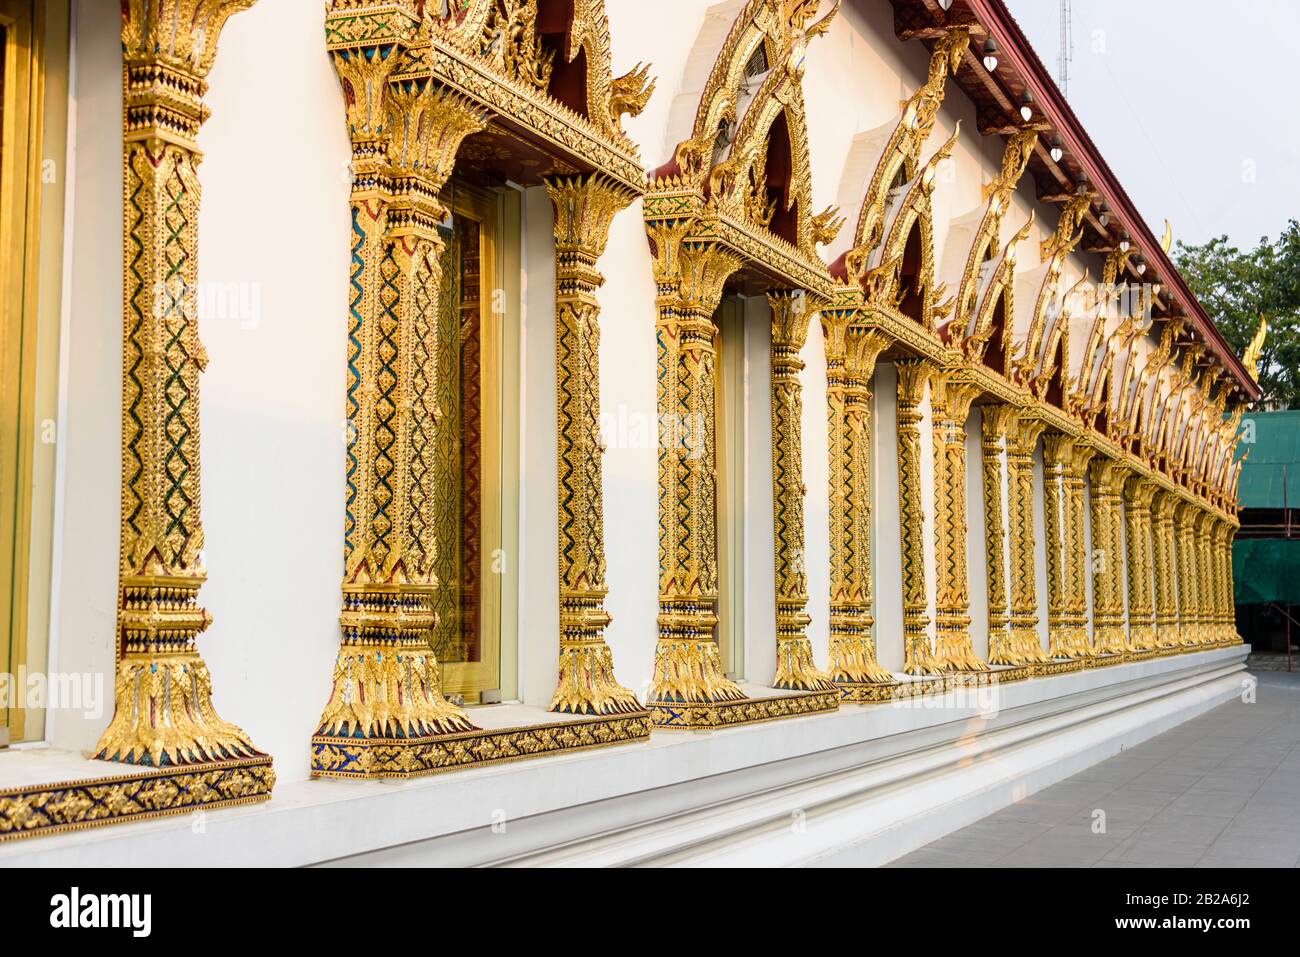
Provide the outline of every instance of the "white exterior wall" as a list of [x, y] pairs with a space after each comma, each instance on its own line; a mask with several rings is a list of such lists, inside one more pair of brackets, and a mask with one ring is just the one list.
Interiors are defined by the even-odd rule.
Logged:
[[[240, 283], [257, 301], [256, 316], [203, 319], [202, 336], [212, 361], [202, 380], [203, 512], [210, 579], [200, 597], [216, 621], [198, 644], [212, 671], [218, 711], [274, 756], [281, 781], [303, 780], [308, 774], [308, 740], [324, 705], [337, 646], [343, 512], [343, 410], [349, 153], [338, 83], [323, 49], [322, 3], [264, 0], [226, 25], [207, 97], [213, 115], [203, 130], [200, 283]], [[112, 673], [119, 508], [121, 283], [120, 52], [117, 6], [82, 0], [76, 4], [75, 189], [69, 212], [72, 259], [59, 453], [62, 458], [53, 652], [60, 671]], [[601, 269], [603, 414], [613, 427], [604, 464], [611, 647], [620, 681], [644, 695], [650, 677], [656, 634], [657, 587], [656, 354], [653, 274], [638, 201], [615, 219]], [[555, 500], [554, 264], [550, 205], [542, 189], [523, 195], [520, 396], [521, 523], [520, 562], [518, 686], [525, 703], [546, 705], [553, 689], [558, 631]], [[862, 175], [852, 159], [862, 134], [895, 122], [899, 104], [924, 78], [928, 57], [922, 45], [895, 39], [892, 7], [883, 0], [852, 2], [811, 49], [805, 83], [815, 211], [854, 194], [844, 183]], [[746, 678], [766, 683], [775, 668], [767, 303], [753, 298], [746, 304]], [[615, 75], [650, 60], [659, 83], [643, 115], [624, 122], [648, 169], [671, 156], [670, 116], [703, 81], [692, 55], [708, 7], [698, 0], [609, 1]], [[879, 660], [894, 670], [903, 666], [894, 369], [884, 362], [875, 377], [874, 569]], [[803, 440], [810, 633], [818, 662], [826, 663], [828, 600], [826, 377], [820, 326], [814, 322], [803, 355]], [[980, 190], [1001, 164], [1001, 139], [979, 137], [971, 104], [953, 84], [927, 150], [938, 148], [960, 119], [963, 132], [934, 200], [936, 261], [961, 259], [965, 250], [945, 248], [950, 223], [980, 208]], [[967, 540], [974, 650], [988, 653], [979, 413], [968, 424]], [[1037, 244], [1055, 228], [1056, 212], [1020, 190], [1003, 224], [1006, 239], [1033, 213], [1037, 221], [1021, 250], [1019, 271], [1037, 269]], [[90, 750], [107, 722], [59, 712], [50, 720], [49, 741], [72, 750]], [[921, 429], [930, 628], [933, 635], [933, 459], [928, 410]], [[1040, 451], [1034, 455], [1039, 632], [1047, 640]], [[829, 261], [848, 246], [857, 212], [856, 200], [842, 210], [849, 222], [824, 254]], [[1087, 329], [1076, 322], [1070, 351], [1077, 364]]]

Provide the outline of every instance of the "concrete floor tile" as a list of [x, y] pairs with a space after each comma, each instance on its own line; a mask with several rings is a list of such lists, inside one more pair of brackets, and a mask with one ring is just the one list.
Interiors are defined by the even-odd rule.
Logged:
[[[1257, 704], [1231, 702], [1005, 808], [896, 862], [898, 866], [1090, 867], [1300, 867], [1300, 678], [1295, 676], [1265, 676]], [[1096, 834], [1092, 829], [1096, 810], [1105, 812], [1106, 833]]]
[[1105, 858], [1117, 861], [1140, 863], [1169, 867], [1191, 867], [1205, 855], [1207, 847], [1203, 845], [1182, 843], [1162, 839], [1158, 840], [1144, 839], [1139, 835], [1108, 853]]

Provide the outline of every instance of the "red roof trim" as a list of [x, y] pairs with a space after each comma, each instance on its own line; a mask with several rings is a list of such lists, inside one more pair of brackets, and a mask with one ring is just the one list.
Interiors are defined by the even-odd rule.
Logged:
[[1165, 253], [1064, 97], [1002, 0], [964, 0], [976, 20], [993, 36], [999, 47], [999, 56], [1012, 67], [1032, 93], [1035, 105], [1060, 133], [1064, 145], [1087, 174], [1090, 185], [1099, 192], [1112, 211], [1127, 227], [1130, 238], [1174, 295], [1189, 319], [1213, 353], [1252, 401], [1260, 398], [1261, 391], [1189, 288], [1177, 268]]

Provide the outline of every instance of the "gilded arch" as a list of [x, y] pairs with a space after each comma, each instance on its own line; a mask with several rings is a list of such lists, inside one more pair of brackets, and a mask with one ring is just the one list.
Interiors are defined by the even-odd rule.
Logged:
[[[675, 728], [728, 724], [836, 708], [837, 695], [828, 679], [815, 668], [806, 634], [806, 582], [799, 559], [803, 544], [803, 493], [799, 426], [801, 350], [811, 315], [829, 300], [833, 283], [815, 247], [832, 239], [840, 224], [833, 207], [815, 216], [811, 211], [811, 178], [801, 82], [808, 43], [827, 30], [840, 5], [837, 0], [819, 17], [820, 0], [749, 0], [733, 22], [704, 87], [689, 137], [675, 147], [673, 159], [655, 172], [643, 204], [657, 287], [658, 401], [662, 425], [659, 452], [659, 635], [649, 704], [658, 724]], [[722, 674], [714, 631], [718, 593], [714, 410], [715, 332], [712, 317], [728, 282], [741, 290], [766, 293], [772, 310], [772, 424], [778, 688], [801, 693], [752, 699]], [[758, 81], [750, 98], [749, 81]]]
[[898, 120], [883, 147], [859, 207], [852, 247], [830, 267], [837, 281], [832, 305], [823, 311], [828, 378], [830, 490], [832, 677], [847, 700], [875, 700], [892, 693], [894, 677], [876, 664], [869, 542], [870, 528], [858, 519], [870, 500], [868, 460], [870, 383], [878, 357], [888, 352], [899, 362], [898, 433], [904, 605], [904, 669], [913, 675], [935, 671], [927, 633], [923, 522], [920, 498], [920, 407], [937, 360], [949, 353], [935, 331], [953, 306], [936, 287], [930, 200], [937, 183], [938, 168], [950, 155], [960, 128], [923, 163], [920, 156], [935, 126], [949, 76], [956, 72], [969, 41], [969, 31], [959, 27], [944, 34], [934, 44], [925, 81], [902, 106]]

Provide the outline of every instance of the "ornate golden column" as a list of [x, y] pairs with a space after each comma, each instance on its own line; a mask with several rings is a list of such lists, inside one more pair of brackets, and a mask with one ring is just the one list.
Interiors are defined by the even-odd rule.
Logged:
[[[1044, 425], [1040, 420], [1026, 417], [1022, 411], [1009, 431], [1007, 444], [1009, 539], [1011, 579], [1010, 611], [1011, 647], [1022, 663], [1045, 664], [1051, 660], [1042, 648], [1037, 629], [1037, 611], [1034, 506], [1034, 472], [1033, 455]], [[1050, 570], [1052, 545], [1049, 540], [1049, 566]]]
[[1148, 480], [1133, 475], [1124, 486], [1125, 504], [1129, 634], [1130, 644], [1136, 651], [1149, 651], [1155, 648], [1154, 608], [1152, 585], [1151, 503], [1157, 486]]
[[[1073, 446], [1066, 475], [1069, 533], [1068, 565], [1069, 569], [1068, 605], [1070, 618], [1070, 645], [1080, 656], [1091, 657], [1097, 653], [1088, 638], [1088, 596], [1085, 577], [1091, 564], [1085, 537], [1085, 525], [1087, 518], [1085, 495], [1089, 463], [1095, 453], [1093, 449], [1076, 441]], [[1099, 547], [1094, 541], [1093, 548]]]
[[1243, 643], [1242, 639], [1236, 628], [1235, 619], [1235, 601], [1232, 547], [1237, 527], [1225, 519], [1222, 524], [1223, 530], [1222, 559], [1223, 564], [1222, 579], [1223, 587], [1224, 643], [1230, 645]]
[[1214, 644], [1226, 644], [1228, 634], [1224, 583], [1225, 579], [1223, 565], [1224, 521], [1212, 512], [1207, 520], [1207, 528], [1210, 553], [1210, 575], [1212, 606], [1209, 641]]
[[1120, 544], [1118, 507], [1120, 492], [1126, 473], [1116, 462], [1106, 456], [1097, 456], [1090, 465], [1091, 486], [1090, 505], [1092, 535], [1092, 554], [1089, 558], [1093, 584], [1093, 649], [1096, 654], [1121, 655], [1127, 650], [1121, 590], [1121, 577], [1123, 573], [1123, 550]]
[[1016, 665], [1023, 663], [1014, 643], [1010, 628], [1010, 616], [1007, 591], [1007, 533], [1004, 521], [1004, 497], [1010, 502], [1003, 464], [1004, 456], [1009, 458], [1009, 433], [1017, 427], [1018, 411], [1015, 407], [1002, 404], [989, 404], [981, 410], [981, 440], [987, 576], [989, 647], [989, 664]]
[[[1046, 479], [1050, 498], [1053, 484], [1059, 483], [1060, 509], [1061, 568], [1060, 573], [1059, 625], [1052, 643], [1051, 657], [1086, 658], [1093, 655], [1087, 629], [1088, 598], [1085, 577], [1089, 562], [1086, 554], [1084, 493], [1088, 464], [1094, 453], [1092, 449], [1068, 437], [1052, 435], [1045, 442]], [[1049, 543], [1052, 508], [1049, 501]], [[1051, 624], [1050, 593], [1049, 587], [1049, 628]], [[1049, 580], [1053, 577], [1049, 567]]]
[[475, 729], [464, 711], [442, 697], [438, 664], [429, 645], [434, 619], [436, 535], [426, 510], [434, 497], [433, 430], [436, 407], [436, 315], [444, 245], [437, 226], [448, 214], [437, 195], [450, 174], [460, 141], [485, 125], [485, 115], [466, 100], [424, 79], [389, 85], [404, 43], [414, 37], [416, 22], [409, 11], [395, 11], [391, 36], [370, 36], [331, 44], [330, 55], [343, 87], [348, 129], [352, 140], [354, 178], [351, 194], [351, 266], [346, 401], [347, 424], [342, 637], [331, 692], [312, 742], [313, 773], [368, 776], [385, 763], [401, 772], [415, 769], [420, 738]]
[[827, 373], [829, 476], [829, 525], [831, 552], [829, 621], [830, 675], [845, 700], [856, 701], [879, 698], [880, 686], [895, 683], [893, 675], [878, 664], [873, 633], [873, 582], [871, 558], [871, 379], [877, 358], [888, 345], [887, 337], [876, 331], [867, 331], [849, 325], [853, 313], [823, 312]]
[[1215, 586], [1215, 570], [1216, 558], [1212, 530], [1213, 518], [1207, 509], [1201, 508], [1198, 513], [1195, 527], [1197, 560], [1199, 608], [1201, 629], [1200, 642], [1210, 646], [1217, 641], [1217, 592]]
[[660, 543], [659, 548], [660, 582], [659, 632], [650, 702], [705, 704], [742, 700], [745, 694], [723, 675], [715, 635], [718, 588], [716, 525], [715, 367], [713, 312], [719, 303], [725, 281], [739, 264], [736, 256], [711, 244], [682, 242], [683, 228], [659, 225], [648, 227], [656, 255], [658, 363]]
[[1224, 634], [1224, 627], [1222, 576], [1222, 520], [1215, 514], [1206, 509], [1204, 522], [1208, 560], [1208, 584], [1207, 588], [1209, 609], [1206, 621], [1206, 642], [1215, 646], [1223, 642]]
[[1051, 658], [1075, 658], [1082, 652], [1071, 643], [1075, 636], [1071, 629], [1069, 588], [1071, 584], [1071, 528], [1067, 474], [1073, 449], [1073, 439], [1056, 432], [1044, 437], [1044, 497], [1048, 598], [1049, 654]]
[[897, 428], [903, 608], [905, 671], [909, 674], [939, 674], [942, 670], [932, 651], [928, 632], [926, 570], [924, 548], [924, 516], [921, 497], [921, 406], [931, 377], [937, 373], [933, 364], [926, 360], [911, 359], [897, 362]]
[[[246, 800], [269, 795], [274, 779], [269, 757], [258, 751], [244, 731], [219, 717], [211, 701], [212, 680], [195, 641], [213, 620], [197, 599], [206, 574], [202, 564], [204, 537], [200, 511], [200, 375], [208, 361], [198, 335], [197, 288], [200, 187], [197, 172], [202, 156], [194, 141], [209, 111], [202, 101], [221, 29], [232, 14], [251, 7], [253, 0], [127, 0], [122, 5], [123, 92], [124, 260], [121, 514], [114, 717], [96, 746], [96, 758], [156, 768], [201, 765], [244, 768], [238, 796]], [[214, 794], [193, 803], [218, 802], [216, 779], [206, 782]]]
[[1161, 491], [1155, 495], [1152, 513], [1154, 522], [1153, 541], [1155, 551], [1154, 574], [1156, 597], [1156, 643], [1159, 650], [1176, 649], [1180, 644], [1178, 607], [1175, 580], [1177, 575], [1173, 512], [1176, 498], [1171, 492]]
[[1205, 510], [1197, 505], [1193, 505], [1189, 517], [1189, 536], [1191, 543], [1190, 554], [1196, 588], [1194, 599], [1194, 618], [1196, 622], [1196, 641], [1198, 645], [1209, 644], [1209, 582], [1207, 574], [1208, 555], [1204, 529]]
[[604, 542], [602, 467], [603, 446], [600, 435], [599, 354], [599, 305], [595, 292], [604, 279], [595, 266], [605, 247], [614, 215], [634, 199], [629, 189], [600, 174], [549, 180], [546, 187], [555, 211], [556, 271], [556, 331], [560, 641], [559, 681], [550, 707], [551, 711], [585, 714], [631, 713], [644, 711], [633, 692], [617, 683], [604, 632], [611, 619], [604, 607], [606, 560]]
[[802, 401], [799, 374], [805, 366], [799, 355], [805, 341], [814, 308], [802, 290], [770, 291], [767, 297], [772, 311], [770, 357], [772, 473], [773, 482], [777, 663], [773, 685], [780, 689], [815, 691], [836, 690], [829, 677], [815, 666], [806, 629], [811, 620], [805, 611], [808, 602], [805, 556], [804, 498], [806, 490], [803, 478], [801, 442]]
[[1191, 527], [1192, 506], [1181, 498], [1175, 506], [1173, 515], [1177, 577], [1177, 605], [1179, 624], [1179, 646], [1185, 648], [1196, 646], [1199, 638], [1196, 610], [1197, 595], [1195, 574], [1194, 543]]
[[936, 662], [944, 671], [987, 671], [989, 666], [974, 654], [969, 633], [969, 590], [966, 554], [966, 446], [965, 421], [978, 388], [958, 379], [954, 373], [944, 370], [931, 379], [931, 402], [934, 440], [935, 552], [936, 586], [935, 590]]

